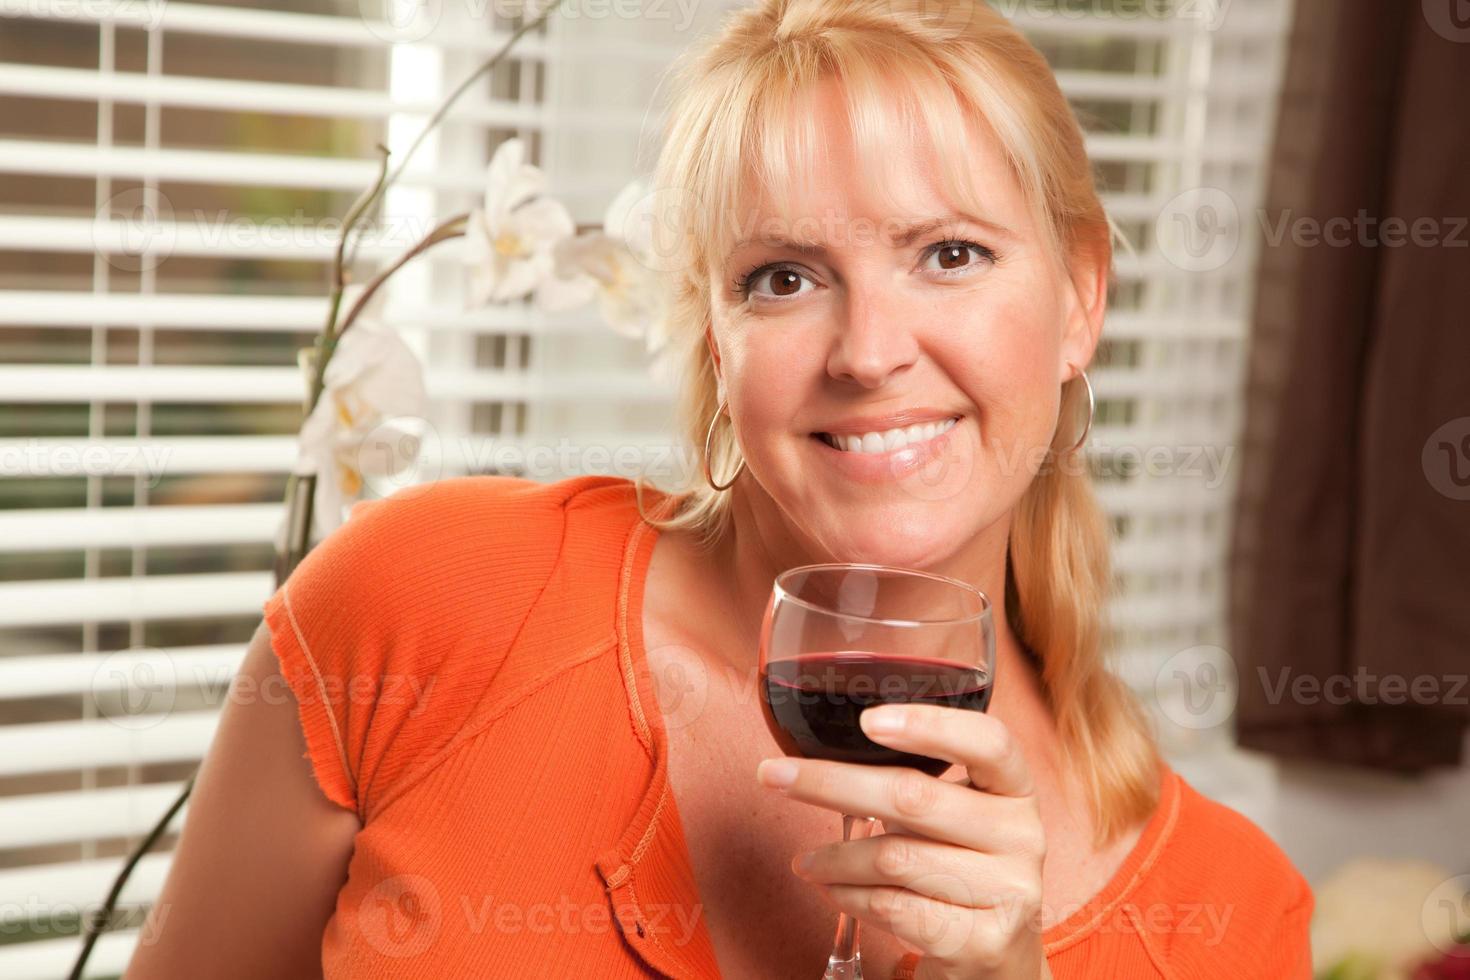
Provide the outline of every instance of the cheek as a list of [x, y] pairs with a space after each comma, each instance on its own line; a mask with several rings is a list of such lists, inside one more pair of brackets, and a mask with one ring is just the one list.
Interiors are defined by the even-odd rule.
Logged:
[[1060, 388], [1057, 379], [1060, 328], [1051, 304], [1039, 308], [1033, 297], [1021, 297], [1000, 302], [988, 297], [979, 314], [950, 318], [943, 339], [933, 347], [941, 368], [977, 407], [981, 426], [988, 440], [997, 439], [1009, 444], [1035, 445], [1046, 440], [1054, 419]]
[[823, 369], [823, 353], [804, 338], [814, 336], [814, 331], [782, 330], [760, 325], [745, 330], [732, 346], [725, 360], [725, 382], [741, 415], [753, 424], [745, 430], [755, 437], [762, 432], [784, 429], [809, 399], [812, 376]]
[[956, 381], [966, 378], [996, 386], [1001, 391], [1032, 389], [1039, 385], [1053, 385], [1057, 379], [1057, 359], [1060, 348], [1060, 321], [1052, 303], [1042, 307], [1027, 298], [1008, 298], [1002, 301], [988, 301], [968, 316], [945, 317], [936, 321], [941, 327], [941, 344], [956, 372]]

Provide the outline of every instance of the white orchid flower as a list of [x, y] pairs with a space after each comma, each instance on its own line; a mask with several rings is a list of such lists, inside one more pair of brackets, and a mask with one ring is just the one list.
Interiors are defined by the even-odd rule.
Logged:
[[524, 142], [516, 137], [501, 143], [488, 166], [483, 207], [472, 212], [467, 221], [464, 260], [471, 269], [471, 302], [476, 307], [519, 299], [534, 293], [537, 304], [544, 309], [565, 308], [564, 285], [554, 281], [554, 250], [558, 242], [575, 235], [575, 225], [564, 204], [543, 195], [548, 181], [538, 167], [524, 162]]
[[[416, 355], [395, 331], [362, 316], [340, 338], [326, 368], [321, 396], [301, 428], [295, 474], [316, 476], [311, 540], [324, 537], [344, 522], [344, 511], [361, 493], [365, 478], [392, 476], [417, 460], [417, 437], [399, 428], [403, 422], [424, 417], [428, 407], [422, 368]], [[302, 367], [310, 374], [313, 349], [306, 349]], [[284, 546], [284, 522], [277, 543]], [[391, 438], [391, 451], [384, 450]]]
[[601, 232], [590, 232], [560, 243], [556, 251], [558, 275], [567, 284], [566, 292], [597, 300], [603, 320], [619, 334], [643, 341], [650, 352], [663, 347], [661, 304], [650, 229], [654, 199], [643, 179], [636, 179], [624, 187], [606, 209]]

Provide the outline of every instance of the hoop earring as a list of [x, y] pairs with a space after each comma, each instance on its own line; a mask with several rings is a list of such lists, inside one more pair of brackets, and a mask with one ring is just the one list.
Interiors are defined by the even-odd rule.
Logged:
[[[1094, 419], [1095, 411], [1095, 396], [1093, 388], [1085, 370], [1079, 367], [1079, 373], [1085, 385], [1088, 397], [1089, 415], [1085, 426], [1075, 443], [1066, 452], [1071, 453], [1075, 452], [1083, 446]], [[1068, 361], [1067, 363], [1072, 366], [1072, 362]]]
[[711, 471], [711, 445], [715, 424], [722, 413], [726, 413], [727, 405], [727, 400], [722, 400], [714, 416], [711, 421], [707, 432], [703, 462], [703, 474], [708, 484], [717, 492], [729, 489], [734, 483], [746, 465], [743, 456], [735, 472], [725, 484], [716, 484]]

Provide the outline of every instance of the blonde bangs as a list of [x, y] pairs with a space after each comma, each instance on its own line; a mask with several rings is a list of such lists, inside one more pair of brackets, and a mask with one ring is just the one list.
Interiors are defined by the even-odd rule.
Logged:
[[[794, 41], [726, 69], [733, 83], [724, 98], [703, 107], [709, 116], [702, 137], [687, 144], [700, 155], [668, 169], [686, 177], [679, 189], [680, 217], [663, 222], [683, 243], [676, 248], [692, 259], [689, 275], [700, 282], [724, 272], [722, 260], [738, 241], [760, 235], [767, 221], [795, 243], [815, 244], [818, 238], [800, 218], [811, 195], [813, 176], [827, 151], [819, 135], [813, 103], [818, 85], [830, 79], [840, 83], [847, 124], [858, 159], [857, 174], [865, 196], [883, 202], [883, 215], [898, 215], [903, 207], [894, 197], [895, 146], [928, 143], [938, 164], [937, 182], [946, 200], [959, 212], [988, 214], [985, 192], [970, 161], [979, 140], [995, 140], [1020, 187], [1045, 248], [1061, 257], [1062, 245], [1044, 201], [1044, 187], [1022, 117], [1011, 108], [982, 65], [966, 60], [963, 51], [948, 52], [942, 62], [915, 41], [878, 33], [845, 32], [814, 42]], [[969, 92], [957, 80], [964, 76], [973, 83]]]

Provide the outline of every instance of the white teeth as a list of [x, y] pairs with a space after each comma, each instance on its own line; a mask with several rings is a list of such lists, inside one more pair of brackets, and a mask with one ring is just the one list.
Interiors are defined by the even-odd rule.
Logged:
[[865, 454], [879, 454], [893, 451], [904, 446], [930, 440], [945, 432], [954, 425], [957, 419], [952, 418], [941, 422], [920, 423], [904, 428], [897, 428], [880, 432], [871, 432], [860, 435], [837, 435], [821, 434], [828, 443], [846, 452]]

